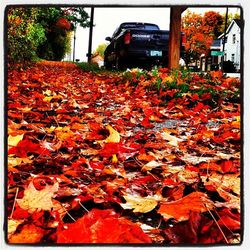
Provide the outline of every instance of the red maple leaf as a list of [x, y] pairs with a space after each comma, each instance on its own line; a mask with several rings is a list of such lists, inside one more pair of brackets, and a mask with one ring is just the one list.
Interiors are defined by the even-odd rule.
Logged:
[[40, 144], [35, 143], [30, 140], [23, 140], [16, 144], [18, 145], [9, 149], [8, 154], [14, 154], [19, 157], [24, 158], [28, 156], [27, 153], [35, 153], [39, 155], [50, 155], [50, 151], [46, 149], [41, 147]]
[[57, 229], [57, 243], [151, 243], [151, 239], [147, 236], [137, 224], [133, 223], [126, 219], [121, 217], [112, 210], [111, 209], [103, 210], [94, 209], [86, 215], [79, 219], [75, 222], [70, 224], [65, 224]]

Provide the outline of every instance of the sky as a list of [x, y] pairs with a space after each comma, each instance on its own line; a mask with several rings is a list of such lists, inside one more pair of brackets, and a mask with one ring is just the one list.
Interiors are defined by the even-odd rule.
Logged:
[[[108, 43], [104, 37], [111, 36], [117, 27], [123, 22], [147, 22], [156, 24], [163, 30], [169, 30], [170, 8], [165, 7], [155, 8], [157, 7], [145, 8], [141, 7], [135, 8], [118, 8], [107, 7], [103, 8], [94, 8], [94, 25], [93, 32], [92, 49], [92, 53], [101, 43]], [[89, 28], [84, 28], [78, 27], [76, 32], [75, 49], [75, 59], [79, 59], [81, 61], [87, 61], [88, 44], [89, 32]], [[190, 11], [202, 14], [207, 11], [212, 10], [218, 12], [222, 14], [226, 12], [226, 8], [210, 8], [189, 8]], [[240, 12], [238, 8], [229, 8], [229, 12], [235, 13], [236, 11]], [[73, 60], [73, 53], [72, 53], [66, 57], [66, 60]], [[90, 15], [90, 8], [85, 9]], [[73, 40], [72, 42], [72, 52], [73, 50]], [[185, 11], [183, 14], [185, 15]]]

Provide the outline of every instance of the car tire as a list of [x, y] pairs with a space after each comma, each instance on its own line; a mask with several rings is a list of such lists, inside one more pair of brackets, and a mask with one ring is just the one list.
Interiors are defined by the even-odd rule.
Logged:
[[120, 58], [122, 57], [116, 57], [115, 64], [116, 65], [114, 65], [116, 70], [124, 70], [126, 67], [125, 62]]
[[105, 69], [110, 70], [112, 69], [112, 64], [106, 59], [108, 58], [104, 58], [104, 65]]

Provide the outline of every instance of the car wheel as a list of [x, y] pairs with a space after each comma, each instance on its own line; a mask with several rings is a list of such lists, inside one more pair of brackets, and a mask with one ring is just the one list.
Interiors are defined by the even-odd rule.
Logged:
[[120, 57], [116, 57], [115, 64], [115, 69], [118, 70], [124, 70], [126, 66], [124, 62]]
[[110, 70], [112, 69], [112, 64], [106, 59], [108, 58], [104, 58], [104, 65], [105, 69]]
[[115, 64], [114, 66], [116, 70], [119, 70], [121, 65], [120, 60], [120, 58], [118, 57], [116, 57]]

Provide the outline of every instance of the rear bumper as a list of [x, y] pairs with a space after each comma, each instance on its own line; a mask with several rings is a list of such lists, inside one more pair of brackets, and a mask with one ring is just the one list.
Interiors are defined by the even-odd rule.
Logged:
[[167, 62], [167, 51], [165, 50], [155, 49], [139, 50], [127, 49], [129, 50], [125, 50], [121, 51], [119, 56], [121, 57], [123, 61], [130, 62], [153, 62], [157, 61], [162, 63], [163, 62]]

